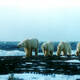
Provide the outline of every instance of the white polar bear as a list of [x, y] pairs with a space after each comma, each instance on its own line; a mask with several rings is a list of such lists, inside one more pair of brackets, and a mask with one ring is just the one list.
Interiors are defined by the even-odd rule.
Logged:
[[44, 54], [44, 56], [52, 56], [53, 55], [54, 47], [52, 42], [46, 42], [42, 44], [41, 49], [42, 47], [42, 51]]
[[60, 42], [57, 48], [57, 55], [58, 57], [61, 53], [62, 50], [63, 52], [63, 56], [69, 54], [67, 55], [71, 55], [71, 47], [69, 43], [65, 42]]
[[76, 49], [76, 56], [79, 56], [80, 52], [80, 43], [78, 43]]
[[39, 44], [37, 39], [27, 39], [23, 41], [18, 44], [18, 47], [23, 47], [26, 53], [26, 56], [32, 56], [32, 51], [35, 50], [35, 56], [37, 56], [38, 50], [38, 44]]

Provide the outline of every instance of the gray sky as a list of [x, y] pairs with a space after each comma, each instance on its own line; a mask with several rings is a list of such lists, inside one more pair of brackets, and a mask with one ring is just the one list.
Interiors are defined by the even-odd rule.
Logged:
[[0, 40], [5, 41], [13, 41], [22, 40], [26, 38], [32, 37], [37, 38], [41, 41], [73, 41], [80, 41], [80, 0], [0, 0]]

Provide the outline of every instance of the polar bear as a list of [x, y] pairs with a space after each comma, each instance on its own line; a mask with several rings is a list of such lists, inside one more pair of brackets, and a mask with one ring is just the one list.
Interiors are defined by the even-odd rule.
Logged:
[[53, 55], [54, 47], [52, 42], [47, 42], [43, 43], [41, 47], [42, 51], [44, 54], [44, 56], [52, 56]]
[[76, 56], [79, 56], [80, 52], [80, 41], [78, 44], [77, 42], [76, 52]]
[[69, 54], [67, 55], [71, 55], [71, 47], [69, 43], [65, 42], [60, 42], [57, 48], [57, 55], [58, 57], [61, 53], [62, 50], [63, 52], [63, 56]]
[[35, 53], [35, 56], [37, 56], [38, 50], [38, 44], [39, 44], [37, 39], [27, 39], [23, 41], [18, 44], [19, 49], [21, 47], [23, 47], [26, 54], [26, 56], [32, 56], [32, 52], [34, 49]]

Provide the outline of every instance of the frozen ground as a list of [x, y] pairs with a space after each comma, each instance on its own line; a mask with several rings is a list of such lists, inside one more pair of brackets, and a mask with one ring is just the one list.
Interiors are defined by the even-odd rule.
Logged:
[[[18, 80], [80, 80], [80, 76], [79, 75], [63, 75], [63, 74], [54, 74], [52, 73], [52, 75], [43, 75], [43, 74], [37, 74], [37, 73], [23, 73], [23, 74], [19, 73], [19, 74], [14, 74], [14, 77], [19, 79]], [[2, 42], [0, 41], [0, 56], [12, 56], [13, 57], [13, 56], [25, 56], [25, 52], [23, 51], [23, 49], [19, 49], [19, 48], [17, 48], [17, 44], [18, 44], [18, 42], [5, 42], [3, 41]], [[11, 65], [11, 64], [8, 63], [8, 62], [5, 61], [5, 59], [8, 60], [8, 59], [7, 59], [8, 57], [7, 57], [3, 59], [1, 58], [2, 59], [0, 64], [1, 64], [0, 67], [2, 67], [0, 68], [0, 72], [4, 71], [5, 72], [5, 69], [7, 70], [8, 67], [10, 70], [12, 70], [16, 68], [14, 64]], [[42, 66], [42, 68], [37, 66], [37, 68], [39, 68], [41, 70], [43, 68], [43, 65], [44, 65], [44, 67], [47, 67], [47, 65], [46, 64], [52, 65], [52, 64], [55, 64], [56, 65], [56, 64], [59, 64], [61, 62], [60, 60], [54, 60], [51, 62], [51, 64], [49, 64], [50, 62], [49, 63], [44, 61], [47, 58], [43, 59], [44, 62], [45, 62], [44, 64], [43, 62], [40, 62], [40, 61], [37, 63], [37, 61], [32, 61], [32, 63], [34, 63], [35, 65], [33, 65], [35, 67], [36, 66], [36, 63], [38, 65], [38, 63], [40, 63], [39, 66]], [[27, 68], [29, 67], [30, 68], [30, 65], [31, 65], [32, 68], [32, 64], [29, 64], [30, 62], [28, 62], [28, 64], [25, 63], [25, 59], [22, 59], [23, 60], [23, 63], [21, 64], [21, 63], [18, 65], [17, 63], [17, 67], [19, 67], [19, 65], [21, 66], [21, 70], [23, 68], [27, 69], [25, 67], [27, 66]], [[70, 42], [72, 48], [72, 55], [75, 54], [76, 44], [77, 44], [77, 42]], [[8, 80], [8, 77], [10, 76], [10, 74], [7, 74], [7, 75], [0, 75], [0, 80]], [[73, 61], [75, 64], [78, 64], [78, 66], [80, 65], [78, 63], [80, 63], [80, 60], [76, 60], [75, 58], [74, 60], [66, 60], [66, 62], [68, 63], [68, 62], [72, 62], [73, 65]], [[57, 48], [58, 42], [54, 42], [54, 45], [55, 45], [55, 52]], [[42, 42], [40, 43], [39, 48], [40, 51], [41, 51], [41, 44], [42, 44]], [[43, 53], [38, 53], [38, 55], [43, 55]], [[56, 52], [53, 53], [54, 55], [56, 55]], [[52, 68], [49, 67], [50, 69], [53, 69], [53, 67], [51, 66]], [[76, 67], [74, 64], [73, 68]], [[61, 57], [65, 57], [65, 56], [61, 56]], [[33, 52], [33, 55], [34, 55], [34, 52]], [[63, 64], [63, 65], [66, 65], [66, 64]], [[2, 68], [5, 67], [5, 69]], [[70, 67], [71, 70], [72, 68]], [[4, 66], [2, 64], [4, 64]], [[5, 66], [7, 66], [6, 68]], [[49, 73], [51, 73], [50, 71]], [[10, 59], [13, 60], [13, 59]], [[13, 62], [14, 63], [15, 61]], [[12, 63], [11, 61], [10, 61]], [[57, 61], [57, 63], [56, 62]], [[47, 63], [45, 64], [45, 63]], [[7, 64], [9, 64], [7, 65]], [[22, 65], [22, 64], [24, 64]], [[11, 67], [13, 67], [11, 68]], [[62, 69], [60, 68], [60, 69]], [[78, 71], [80, 71], [78, 70]], [[8, 72], [9, 73], [9, 71]], [[24, 71], [24, 72], [26, 72]], [[74, 57], [74, 56], [73, 56]], [[42, 59], [42, 58], [41, 58]], [[78, 58], [79, 59], [79, 58]], [[36, 60], [36, 59], [35, 59]], [[59, 62], [58, 62], [59, 61]], [[75, 62], [76, 62], [76, 63]], [[43, 63], [43, 64], [42, 64]], [[55, 64], [56, 63], [56, 64]], [[14, 66], [13, 65], [14, 65]], [[63, 66], [64, 67], [64, 66]], [[56, 67], [55, 67], [56, 68]], [[34, 68], [35, 69], [35, 68]], [[2, 70], [3, 69], [3, 70]], [[54, 70], [53, 71], [54, 71]], [[73, 71], [73, 70], [72, 70]], [[13, 72], [14, 73], [14, 72]]]
[[[80, 80], [80, 75], [68, 75], [58, 74], [46, 75], [34, 73], [26, 73], [20, 74], [22, 73], [18, 74], [14, 74], [14, 77], [18, 79], [19, 80]], [[12, 50], [13, 51], [0, 50], [0, 56], [25, 56], [25, 52], [24, 51]], [[0, 80], [8, 80], [8, 77], [11, 75], [9, 74], [5, 75], [0, 75]], [[73, 62], [80, 63], [80, 60], [67, 60], [64, 62]], [[75, 50], [71, 52], [73, 53], [71, 54], [75, 54]], [[43, 55], [43, 53], [39, 53], [39, 55]], [[54, 52], [54, 55], [56, 55], [56, 52]], [[34, 56], [34, 51], [33, 54]], [[64, 57], [64, 56], [63, 55], [63, 57]]]
[[[64, 75], [62, 74], [58, 75], [60, 74], [47, 75], [38, 74], [32, 73], [30, 73], [26, 74], [28, 73], [24, 73], [22, 74], [14, 74], [14, 77], [19, 80], [80, 80], [80, 75], [72, 75], [68, 76], [70, 75]], [[0, 80], [8, 80], [8, 77], [11, 75], [9, 74], [7, 75], [0, 75]]]
[[71, 62], [80, 63], [80, 60], [68, 60], [66, 61], [64, 62]]
[[[24, 51], [14, 50], [8, 51], [4, 50], [0, 50], [0, 56], [25, 56], [25, 52]], [[74, 50], [72, 50], [72, 55], [75, 54], [76, 51]], [[43, 55], [43, 53], [38, 53], [38, 55]], [[56, 52], [54, 52], [53, 55], [56, 55]], [[34, 56], [34, 51], [33, 54]]]

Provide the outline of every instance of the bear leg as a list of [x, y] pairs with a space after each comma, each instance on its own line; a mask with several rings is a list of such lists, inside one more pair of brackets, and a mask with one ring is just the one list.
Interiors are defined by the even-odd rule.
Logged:
[[35, 56], [37, 56], [38, 51], [39, 50], [35, 49]]
[[30, 55], [29, 49], [25, 48], [24, 49], [25, 52], [27, 57], [31, 56]]
[[24, 49], [27, 57], [33, 56], [32, 55], [32, 50], [27, 48]]
[[48, 56], [48, 51], [46, 49], [44, 52], [44, 56]]
[[77, 51], [76, 54], [76, 56], [79, 56], [79, 51]]
[[66, 49], [63, 49], [63, 56], [66, 56], [67, 54], [67, 53]]
[[64, 52], [63, 51], [63, 56], [66, 56], [68, 54]]
[[53, 56], [53, 51], [50, 51], [50, 56]]
[[30, 54], [29, 52], [30, 56], [32, 56], [32, 49], [29, 49]]
[[63, 51], [63, 54], [61, 55], [66, 56], [67, 54], [67, 53]]
[[69, 49], [68, 55], [71, 56], [71, 49]]
[[57, 56], [60, 56], [61, 52], [59, 49], [57, 52]]

